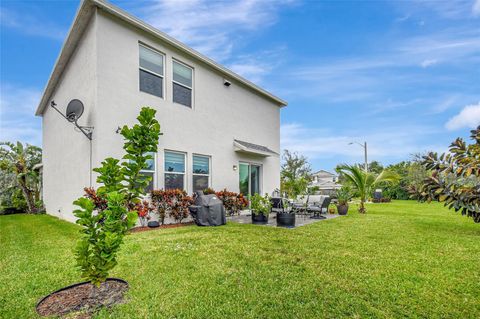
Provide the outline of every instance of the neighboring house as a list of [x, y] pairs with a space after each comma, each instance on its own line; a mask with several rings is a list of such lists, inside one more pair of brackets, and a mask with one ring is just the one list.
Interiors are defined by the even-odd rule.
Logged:
[[312, 174], [313, 179], [308, 188], [315, 188], [317, 189], [316, 193], [324, 195], [332, 195], [335, 191], [337, 189], [341, 187], [341, 185], [337, 183], [338, 177], [334, 174], [324, 170], [320, 170]]
[[[163, 132], [155, 159], [144, 173], [153, 177], [150, 188], [158, 189], [179, 188], [191, 193], [209, 187], [245, 193], [270, 193], [280, 187], [280, 110], [286, 102], [172, 38], [107, 2], [98, 0], [85, 0], [81, 4], [46, 87], [35, 115], [43, 116], [43, 195], [47, 213], [74, 221], [72, 201], [83, 195], [83, 187], [96, 186], [96, 174], [90, 171], [107, 157], [121, 158], [123, 154], [123, 138], [117, 131], [118, 126], [134, 124], [142, 106], [149, 106], [155, 109]], [[81, 99], [86, 109], [79, 121], [80, 125], [93, 127], [92, 141], [76, 130], [49, 105], [53, 99], [62, 113], [71, 99]]]

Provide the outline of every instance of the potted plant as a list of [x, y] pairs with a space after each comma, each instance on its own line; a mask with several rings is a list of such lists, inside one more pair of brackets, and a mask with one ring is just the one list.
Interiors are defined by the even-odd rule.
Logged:
[[292, 228], [295, 227], [295, 211], [289, 207], [290, 205], [287, 200], [286, 198], [274, 198], [273, 200], [272, 198], [273, 204], [273, 211], [276, 211], [277, 215], [276, 217], [277, 219], [277, 226], [280, 227]]
[[339, 190], [338, 188], [336, 192], [337, 202], [337, 210], [339, 215], [346, 215], [348, 211], [349, 205], [348, 207], [348, 203], [352, 197], [352, 193], [351, 189], [347, 186], [342, 186]]
[[261, 196], [261, 195], [257, 193], [250, 197], [250, 201], [252, 214], [252, 224], [268, 224], [268, 217], [270, 213], [271, 209], [271, 204], [270, 199], [267, 194], [265, 196]]

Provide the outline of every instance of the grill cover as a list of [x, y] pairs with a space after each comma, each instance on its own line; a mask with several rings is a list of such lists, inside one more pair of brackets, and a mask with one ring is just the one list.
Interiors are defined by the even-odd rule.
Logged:
[[215, 194], [207, 195], [199, 194], [196, 198], [193, 206], [190, 206], [190, 212], [195, 222], [199, 226], [218, 226], [226, 224], [226, 218], [225, 209], [222, 202]]

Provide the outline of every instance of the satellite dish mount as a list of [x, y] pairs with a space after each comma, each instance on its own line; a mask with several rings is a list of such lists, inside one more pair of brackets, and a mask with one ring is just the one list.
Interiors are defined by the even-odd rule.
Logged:
[[82, 102], [77, 99], [72, 99], [67, 106], [65, 115], [58, 109], [56, 108], [57, 104], [52, 100], [50, 106], [53, 108], [63, 117], [69, 122], [74, 124], [76, 128], [77, 128], [90, 140], [92, 140], [93, 127], [85, 126], [81, 126], [78, 124], [78, 120], [82, 115], [84, 111], [84, 107]]

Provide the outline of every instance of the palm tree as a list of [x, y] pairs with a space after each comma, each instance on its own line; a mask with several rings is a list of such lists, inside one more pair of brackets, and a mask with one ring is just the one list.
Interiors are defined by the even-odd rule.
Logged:
[[376, 175], [373, 173], [367, 172], [355, 165], [350, 165], [344, 164], [337, 167], [337, 172], [341, 174], [345, 179], [351, 183], [360, 196], [360, 202], [359, 213], [366, 213], [365, 202], [367, 198], [378, 183], [383, 182], [393, 182], [398, 181], [399, 177], [396, 173], [387, 170], [383, 170], [380, 174]]
[[21, 190], [26, 201], [29, 213], [38, 213], [38, 208], [35, 203], [39, 198], [39, 191], [38, 187], [39, 181], [39, 175], [34, 169], [34, 165], [41, 163], [41, 148], [27, 144], [24, 146], [21, 142], [17, 142], [16, 144], [8, 142], [0, 142], [0, 150], [0, 169], [5, 171], [14, 173], [16, 177], [16, 181]]

